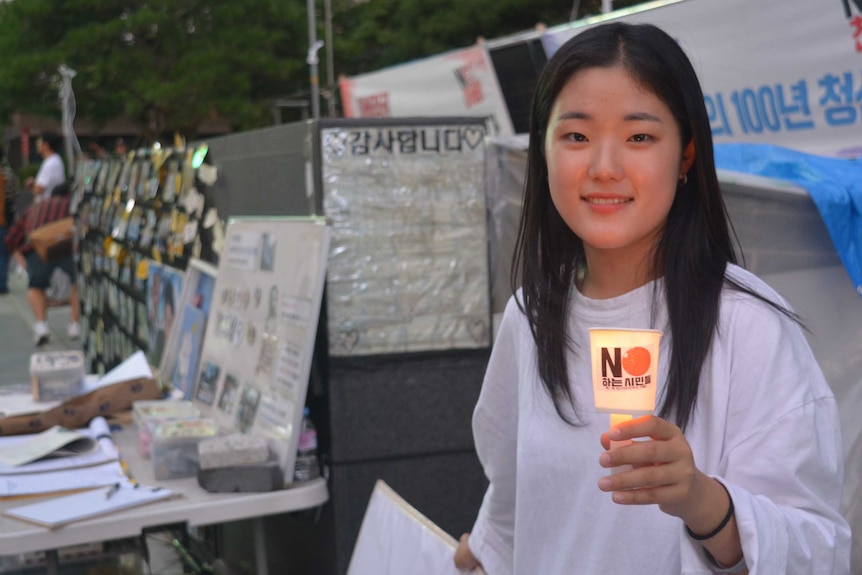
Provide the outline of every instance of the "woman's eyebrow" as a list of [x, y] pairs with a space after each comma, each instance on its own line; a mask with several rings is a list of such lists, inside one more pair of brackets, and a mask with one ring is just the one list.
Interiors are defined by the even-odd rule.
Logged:
[[639, 112], [637, 113], [628, 114], [624, 117], [624, 121], [646, 121], [661, 122], [660, 118], [652, 114], [645, 112]]
[[[650, 121], [660, 123], [661, 119], [653, 114], [646, 112], [637, 112], [635, 113], [626, 114], [623, 118], [624, 121]], [[584, 112], [576, 111], [562, 112], [558, 117], [558, 121], [569, 120], [588, 120], [592, 119], [592, 115]]]
[[558, 117], [558, 121], [569, 120], [574, 120], [572, 119], [581, 120], [588, 120], [593, 117], [585, 112], [573, 111], [561, 113]]

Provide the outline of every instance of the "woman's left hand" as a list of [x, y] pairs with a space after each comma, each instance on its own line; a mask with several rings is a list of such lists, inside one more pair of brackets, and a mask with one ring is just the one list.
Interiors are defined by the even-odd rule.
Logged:
[[[704, 510], [698, 504], [708, 500], [706, 491], [711, 491], [715, 482], [696, 468], [691, 447], [679, 427], [657, 416], [643, 416], [613, 428], [601, 436], [601, 444], [607, 451], [601, 455], [599, 462], [605, 469], [632, 464], [632, 470], [603, 477], [598, 483], [601, 491], [612, 492], [614, 502], [627, 505], [640, 505], [657, 504], [663, 512], [695, 523]], [[627, 445], [611, 447], [611, 439], [615, 442], [647, 437], [652, 441], [634, 441]]]
[[[630, 464], [631, 470], [600, 478], [599, 487], [602, 491], [611, 492], [614, 502], [625, 505], [643, 505], [656, 504], [663, 512], [680, 518], [692, 532], [700, 534], [712, 533], [718, 525], [723, 525], [719, 532], [702, 542], [707, 551], [722, 565], [735, 565], [744, 556], [735, 516], [731, 515], [729, 521], [722, 521], [730, 505], [730, 493], [717, 481], [696, 468], [691, 447], [679, 428], [666, 420], [653, 416], [645, 416], [619, 425], [601, 436], [601, 443], [607, 451], [600, 456], [600, 463], [605, 469]], [[626, 445], [615, 445], [611, 449], [611, 440], [617, 442], [646, 437], [652, 441], [634, 441]]]

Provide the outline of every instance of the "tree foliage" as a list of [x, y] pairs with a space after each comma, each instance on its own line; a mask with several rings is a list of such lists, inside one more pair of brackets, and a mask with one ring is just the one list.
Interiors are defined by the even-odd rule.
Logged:
[[[552, 0], [374, 0], [358, 3], [353, 0], [341, 0], [335, 26], [339, 29], [335, 39], [336, 58], [341, 73], [356, 74], [474, 44], [480, 36], [490, 40], [530, 30], [539, 24], [551, 26], [570, 21], [574, 4], [568, 1]], [[585, 0], [579, 3], [579, 16], [600, 13], [601, 0]], [[623, 8], [643, 0], [616, 0], [615, 7]]]
[[15, 110], [57, 114], [58, 65], [65, 64], [78, 72], [73, 82], [78, 112], [98, 123], [123, 114], [135, 120], [151, 137], [176, 130], [192, 135], [202, 120], [216, 113], [229, 119], [239, 129], [259, 124], [270, 116], [261, 102], [285, 92], [303, 70], [307, 32], [304, 8], [297, 3], [271, 0], [16, 0], [2, 5], [0, 16], [0, 50], [8, 56], [0, 66], [0, 112], [7, 114]]
[[[134, 119], [151, 139], [178, 131], [192, 137], [203, 119], [216, 115], [229, 120], [235, 129], [246, 129], [270, 123], [270, 103], [278, 97], [308, 97], [309, 74], [306, 62], [308, 43], [306, 0], [13, 0], [0, 3], [0, 113], [5, 118], [15, 111], [58, 116], [59, 65], [64, 64], [78, 73], [73, 82], [79, 114], [98, 124], [121, 115]], [[491, 39], [531, 29], [540, 21], [550, 26], [569, 20], [573, 4], [556, 0], [331, 0], [335, 70], [339, 74], [355, 75], [472, 44], [481, 36]], [[323, 0], [316, 0], [317, 37], [324, 38]], [[596, 12], [601, 0], [583, 0], [580, 15]], [[637, 3], [630, 0], [616, 0], [615, 7]], [[324, 78], [326, 61], [321, 50], [321, 74]]]

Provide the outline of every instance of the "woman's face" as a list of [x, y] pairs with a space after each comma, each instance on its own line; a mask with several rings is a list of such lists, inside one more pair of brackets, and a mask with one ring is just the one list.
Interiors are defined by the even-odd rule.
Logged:
[[587, 257], [609, 251], [619, 252], [626, 251], [638, 257], [650, 253], [665, 222], [676, 193], [677, 182], [690, 165], [693, 158], [684, 157], [679, 127], [669, 108], [653, 93], [644, 89], [622, 66], [607, 68], [589, 68], [576, 73], [558, 94], [551, 111], [545, 143], [550, 194], [556, 208], [571, 230], [582, 239]]

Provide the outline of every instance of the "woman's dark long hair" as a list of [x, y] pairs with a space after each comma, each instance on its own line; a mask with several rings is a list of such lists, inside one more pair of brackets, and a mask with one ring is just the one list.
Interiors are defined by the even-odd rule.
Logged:
[[679, 185], [665, 225], [658, 240], [652, 264], [655, 274], [664, 276], [665, 295], [672, 340], [668, 380], [659, 416], [673, 420], [684, 430], [690, 422], [695, 408], [701, 370], [717, 325], [720, 298], [727, 263], [736, 263], [729, 222], [716, 174], [709, 121], [700, 84], [688, 58], [673, 38], [655, 26], [611, 23], [585, 30], [564, 44], [548, 62], [538, 82], [532, 106], [525, 195], [512, 269], [513, 287], [520, 280], [523, 291], [519, 305], [527, 317], [537, 347], [539, 374], [561, 417], [574, 425], [564, 406], [577, 407], [569, 383], [566, 354], [573, 351], [567, 329], [569, 295], [585, 259], [582, 240], [571, 231], [554, 206], [550, 195], [544, 145], [550, 113], [558, 94], [575, 73], [588, 68], [622, 66], [643, 86], [667, 105], [679, 125], [682, 145], [694, 142], [695, 161], [686, 174], [686, 182]]

